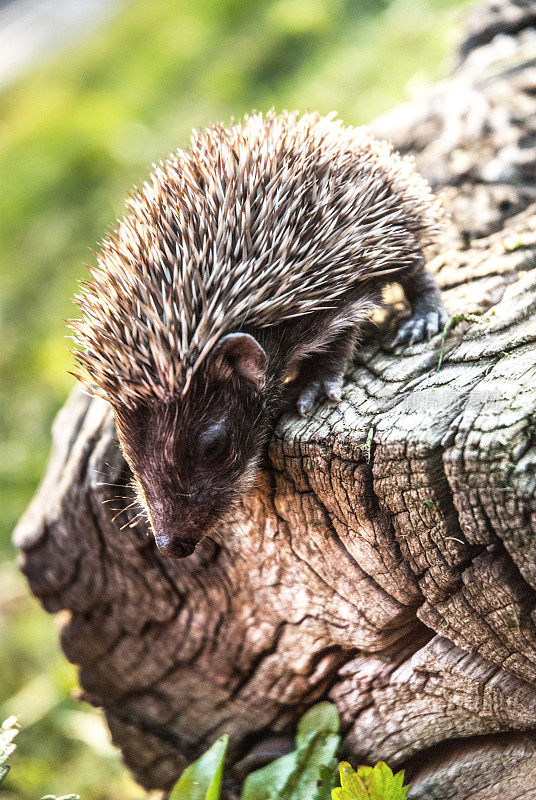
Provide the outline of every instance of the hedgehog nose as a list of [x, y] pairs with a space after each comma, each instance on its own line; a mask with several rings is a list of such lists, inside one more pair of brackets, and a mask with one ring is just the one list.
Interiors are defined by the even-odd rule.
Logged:
[[185, 558], [193, 553], [198, 542], [190, 539], [186, 539], [176, 534], [164, 533], [153, 525], [153, 529], [155, 541], [160, 552], [167, 557], [178, 558]]
[[179, 523], [175, 524], [168, 514], [161, 515], [155, 512], [154, 507], [150, 515], [151, 527], [153, 532], [155, 541], [160, 552], [168, 557], [177, 558], [183, 558], [192, 554], [201, 537], [197, 536], [192, 536], [190, 532], [185, 530], [185, 526]]
[[174, 558], [183, 558], [192, 554], [202, 537], [197, 527], [184, 511], [175, 509], [169, 506], [161, 506], [157, 502], [148, 504], [150, 522], [156, 544], [160, 552], [166, 556]]

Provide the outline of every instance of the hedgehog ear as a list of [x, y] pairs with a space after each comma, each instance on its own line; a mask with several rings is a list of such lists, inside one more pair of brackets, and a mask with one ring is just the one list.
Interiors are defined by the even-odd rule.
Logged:
[[254, 337], [245, 333], [231, 333], [221, 338], [215, 346], [212, 355], [212, 366], [219, 379], [228, 380], [234, 375], [252, 383], [258, 391], [264, 387], [266, 376], [266, 353]]

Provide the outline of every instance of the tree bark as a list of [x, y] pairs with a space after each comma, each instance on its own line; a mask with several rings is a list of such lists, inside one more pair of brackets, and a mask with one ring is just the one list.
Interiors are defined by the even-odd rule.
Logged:
[[342, 716], [346, 754], [353, 763], [385, 760], [393, 767], [407, 767], [412, 800], [482, 800], [495, 796], [508, 800], [536, 797], [536, 234], [536, 134], [536, 40], [534, 3], [492, 3], [474, 12], [454, 75], [419, 99], [377, 121], [374, 128], [405, 152], [414, 152], [419, 167], [437, 189], [444, 188], [453, 223], [433, 264], [449, 313], [483, 315], [479, 322], [461, 320], [446, 337], [440, 370], [441, 338], [394, 353], [388, 346], [400, 301], [356, 355], [339, 408], [320, 404], [310, 419], [283, 418], [270, 445], [271, 467], [241, 505], [236, 522], [221, 529], [218, 543], [206, 540], [190, 558], [176, 562], [160, 556], [146, 527], [133, 518], [128, 470], [117, 445], [111, 411], [105, 403], [76, 390], [55, 421], [53, 454], [43, 483], [15, 533], [29, 585], [49, 612], [63, 612], [61, 643], [68, 658], [80, 667], [81, 696], [104, 709], [114, 740], [138, 780], [148, 788], [169, 789], [185, 765], [225, 732], [230, 733], [230, 781], [236, 783], [264, 752], [274, 756], [284, 749], [303, 710], [322, 697], [335, 701]]

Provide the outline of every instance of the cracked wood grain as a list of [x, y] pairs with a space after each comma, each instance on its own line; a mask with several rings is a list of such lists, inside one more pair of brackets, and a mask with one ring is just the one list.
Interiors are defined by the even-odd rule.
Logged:
[[22, 566], [31, 588], [49, 612], [62, 612], [61, 644], [69, 660], [78, 665], [82, 698], [104, 709], [112, 735], [138, 780], [147, 788], [168, 790], [186, 764], [224, 732], [231, 734], [229, 797], [257, 752], [277, 754], [289, 742], [300, 714], [319, 698], [332, 698], [342, 714], [346, 754], [353, 762], [382, 760], [408, 769], [412, 800], [483, 800], [495, 795], [507, 800], [536, 797], [536, 124], [536, 40], [530, 3], [500, 1], [474, 11], [454, 75], [408, 106], [378, 120], [374, 127], [416, 158], [420, 169], [444, 193], [453, 221], [433, 264], [449, 312], [482, 315], [482, 323], [462, 322], [446, 337], [442, 368], [437, 372], [441, 338], [397, 352], [390, 347], [393, 326], [405, 309], [396, 301], [356, 354], [338, 408], [319, 405], [310, 419], [283, 418], [270, 445], [270, 466], [215, 541], [205, 540], [191, 558], [175, 562], [160, 556], [144, 523], [135, 520], [128, 471], [116, 442], [112, 413], [105, 403], [75, 390], [55, 422], [52, 455], [43, 483], [16, 531]]

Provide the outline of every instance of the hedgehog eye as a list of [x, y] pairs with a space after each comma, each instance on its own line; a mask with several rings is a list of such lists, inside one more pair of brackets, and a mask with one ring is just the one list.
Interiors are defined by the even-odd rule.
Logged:
[[229, 441], [229, 430], [223, 422], [218, 422], [201, 433], [198, 441], [200, 457], [213, 460], [222, 455], [228, 447]]

